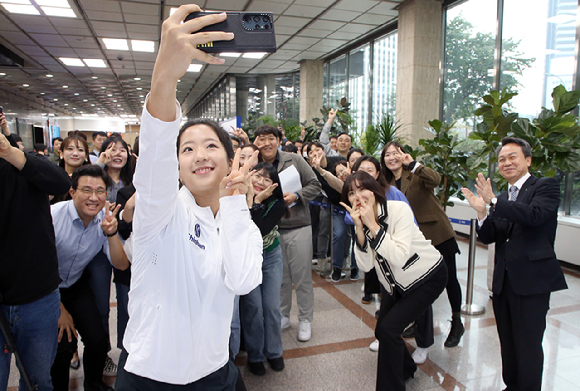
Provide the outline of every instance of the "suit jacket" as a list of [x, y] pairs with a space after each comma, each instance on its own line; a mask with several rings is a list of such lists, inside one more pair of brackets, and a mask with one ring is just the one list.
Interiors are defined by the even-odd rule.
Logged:
[[494, 275], [492, 289], [494, 294], [501, 293], [505, 274], [507, 273], [514, 292], [520, 295], [529, 295], [547, 293], [568, 288], [554, 250], [554, 246], [557, 224], [557, 215], [560, 199], [560, 190], [558, 182], [552, 178], [537, 178], [532, 176], [522, 185], [516, 201], [509, 201], [507, 192], [501, 193], [495, 207], [491, 208], [490, 213], [478, 231], [479, 237], [485, 244], [496, 242]]
[[[404, 169], [401, 178], [401, 191], [406, 197], [413, 211], [420, 229], [426, 238], [430, 240], [434, 246], [436, 246], [450, 239], [455, 237], [455, 233], [443, 208], [440, 201], [434, 194], [434, 189], [439, 185], [441, 178], [437, 172], [421, 164], [413, 173]], [[394, 180], [390, 185], [395, 185]]]
[[[309, 164], [300, 156], [296, 154], [278, 151], [278, 164], [277, 168], [278, 174], [291, 166], [295, 166], [299, 174], [302, 186], [301, 190], [297, 192], [299, 196], [297, 203], [290, 210], [290, 214], [289, 218], [283, 217], [279, 225], [279, 229], [290, 229], [303, 227], [311, 224], [309, 207], [309, 203], [321, 193], [321, 186], [317, 178]], [[283, 193], [287, 191], [282, 188]]]

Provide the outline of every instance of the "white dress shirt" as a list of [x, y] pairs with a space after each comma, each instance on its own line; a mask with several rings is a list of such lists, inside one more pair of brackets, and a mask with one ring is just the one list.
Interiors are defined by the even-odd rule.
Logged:
[[133, 227], [134, 250], [129, 298], [129, 319], [123, 343], [128, 355], [125, 370], [139, 376], [162, 382], [181, 385], [191, 383], [216, 371], [225, 365], [229, 359], [228, 344], [235, 295], [247, 294], [262, 282], [262, 238], [259, 230], [251, 220], [245, 197], [241, 195], [220, 198], [220, 211], [214, 216], [210, 207], [200, 207], [186, 187], [178, 190], [178, 166], [176, 140], [181, 119], [180, 107], [176, 106], [176, 120], [168, 123], [154, 118], [147, 112], [145, 103], [142, 116], [140, 138], [140, 154], [134, 179], [137, 194]]

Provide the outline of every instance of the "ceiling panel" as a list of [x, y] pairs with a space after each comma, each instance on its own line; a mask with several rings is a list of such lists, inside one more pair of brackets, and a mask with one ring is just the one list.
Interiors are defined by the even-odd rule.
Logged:
[[324, 20], [345, 21], [350, 21], [355, 18], [361, 15], [363, 13], [361, 12], [350, 11], [344, 10], [331, 10], [322, 15], [320, 19]]
[[310, 37], [320, 38], [324, 38], [328, 36], [331, 32], [332, 31], [326, 30], [322, 30], [311, 28], [306, 28], [297, 35], [301, 36]]
[[278, 27], [281, 26], [287, 26], [292, 27], [301, 28], [311, 21], [312, 20], [308, 18], [304, 18], [288, 16], [282, 15], [276, 19], [274, 23], [276, 31], [277, 31]]
[[256, 0], [252, 2], [252, 3], [248, 9], [248, 11], [252, 11], [271, 12], [275, 14], [280, 14], [288, 8], [288, 4], [279, 3], [275, 3], [268, 1]]
[[354, 23], [357, 23], [373, 25], [380, 25], [391, 19], [391, 18], [385, 15], [380, 15], [366, 13], [362, 15], [353, 20]]
[[284, 13], [284, 15], [311, 18], [315, 17], [326, 9], [322, 7], [317, 7], [302, 5], [291, 5]]
[[105, 11], [108, 12], [116, 12], [120, 13], [121, 9], [120, 5], [118, 1], [100, 0], [99, 1], [89, 0], [80, 0], [81, 4], [85, 10]]
[[131, 3], [125, 1], [121, 2], [122, 13], [130, 14], [134, 14], [154, 16], [159, 16], [160, 9], [161, 9], [160, 5], [154, 5], [138, 3]]
[[135, 23], [152, 25], [156, 25], [159, 23], [160, 19], [158, 15], [143, 15], [131, 14], [125, 13], [124, 16], [125, 22], [130, 23]]
[[365, 12], [371, 8], [379, 4], [381, 1], [371, 0], [358, 0], [354, 1], [350, 0], [343, 0], [337, 4], [334, 8], [340, 10], [345, 10], [361, 12]]

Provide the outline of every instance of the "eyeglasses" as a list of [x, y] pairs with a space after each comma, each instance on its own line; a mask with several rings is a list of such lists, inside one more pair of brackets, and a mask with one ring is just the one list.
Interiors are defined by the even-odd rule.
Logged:
[[106, 189], [101, 188], [94, 190], [92, 188], [88, 187], [84, 187], [79, 189], [79, 190], [85, 197], [89, 197], [95, 193], [97, 197], [102, 199], [106, 197], [107, 193]]
[[254, 176], [255, 179], [259, 181], [261, 180], [265, 186], [271, 186], [273, 183], [274, 182], [270, 179], [259, 173], [255, 173]]

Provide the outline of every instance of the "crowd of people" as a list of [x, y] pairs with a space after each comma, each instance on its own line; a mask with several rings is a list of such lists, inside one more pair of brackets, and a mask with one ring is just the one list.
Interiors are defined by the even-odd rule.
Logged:
[[[214, 14], [182, 24], [182, 20], [199, 6], [182, 6], [164, 22], [160, 47], [142, 117], [140, 137], [132, 149], [119, 134], [93, 133], [91, 150], [84, 134], [70, 131], [66, 138], [52, 140], [53, 156], [43, 156], [46, 145], [24, 152], [1, 116], [0, 154], [2, 273], [0, 277], [0, 315], [8, 325], [20, 357], [21, 390], [29, 374], [41, 390], [68, 390], [70, 367], [78, 368], [77, 341], [79, 334], [83, 342], [84, 390], [112, 390], [102, 379], [103, 374], [116, 374], [116, 390], [169, 390], [178, 384], [189, 390], [243, 390], [246, 386], [233, 362], [244, 342], [250, 372], [257, 377], [266, 374], [265, 361], [273, 371], [284, 371], [282, 330], [289, 328], [293, 288], [298, 306], [298, 341], [310, 341], [313, 332], [314, 312], [313, 268], [335, 284], [348, 277], [355, 282], [364, 275], [363, 305], [380, 299], [373, 350], [378, 352], [376, 390], [405, 390], [405, 383], [428, 358], [428, 349], [434, 344], [432, 304], [445, 289], [450, 303], [451, 325], [444, 347], [457, 348], [465, 331], [460, 314], [461, 294], [455, 258], [459, 251], [453, 230], [434, 192], [441, 179], [438, 173], [413, 159], [397, 141], [384, 145], [379, 159], [352, 146], [352, 137], [346, 132], [330, 136], [337, 111], [331, 109], [318, 141], [286, 140], [283, 129], [265, 125], [253, 130], [253, 140], [241, 129], [224, 130], [212, 120], [198, 119], [183, 123], [175, 92], [177, 83], [194, 58], [215, 65], [223, 61], [199, 51], [195, 45], [234, 38], [229, 32], [194, 34], [201, 26], [222, 21], [226, 14]], [[493, 293], [504, 364], [504, 380], [510, 390], [540, 383], [543, 361], [541, 344], [550, 292], [567, 287], [552, 250], [559, 193], [555, 180], [529, 180], [530, 146], [518, 139], [506, 139], [498, 151], [500, 173], [524, 196], [494, 196], [490, 181], [479, 176], [476, 195], [464, 188], [464, 193], [478, 215], [481, 239], [498, 243]], [[110, 357], [109, 308], [112, 279], [117, 297], [117, 346], [122, 352], [117, 367]], [[527, 242], [533, 234], [537, 249], [516, 258], [511, 238]], [[7, 386], [11, 354], [0, 355], [0, 390]], [[549, 276], [549, 280], [524, 288], [524, 277]], [[411, 355], [401, 336], [414, 337], [418, 347]], [[526, 257], [545, 260], [529, 266]]]

